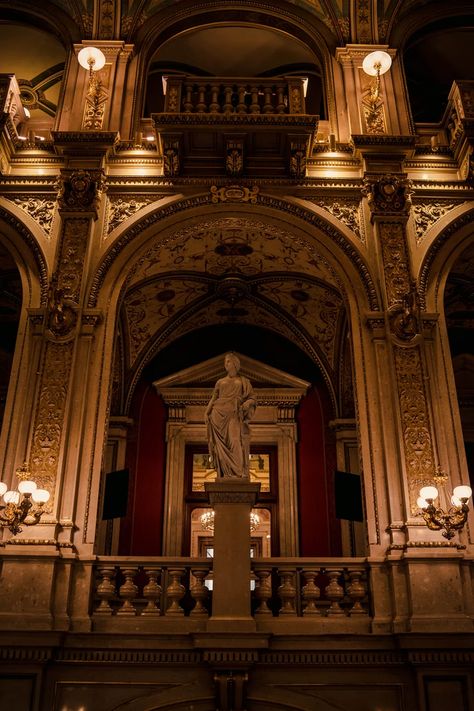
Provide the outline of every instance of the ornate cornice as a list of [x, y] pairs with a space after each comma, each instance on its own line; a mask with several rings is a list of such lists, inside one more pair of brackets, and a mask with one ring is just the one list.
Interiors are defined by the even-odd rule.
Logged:
[[318, 125], [319, 117], [305, 114], [250, 114], [228, 113], [222, 114], [188, 113], [151, 114], [155, 126], [181, 126], [185, 127], [196, 126], [210, 126], [214, 127], [221, 126], [225, 128], [233, 127], [258, 126], [285, 127], [289, 126], [308, 129], [313, 132]]

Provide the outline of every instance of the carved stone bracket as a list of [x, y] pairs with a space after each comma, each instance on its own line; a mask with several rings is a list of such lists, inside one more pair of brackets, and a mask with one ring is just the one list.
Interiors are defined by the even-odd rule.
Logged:
[[61, 171], [61, 186], [58, 198], [59, 208], [61, 212], [84, 212], [93, 213], [94, 217], [97, 217], [98, 204], [101, 194], [105, 189], [105, 184], [104, 173], [102, 169], [88, 170], [68, 170]]
[[370, 208], [373, 216], [388, 216], [392, 215], [401, 216], [408, 216], [411, 205], [411, 181], [402, 175], [391, 174], [387, 174], [380, 177], [370, 176], [364, 177], [364, 185], [362, 189], [362, 194], [367, 197]]

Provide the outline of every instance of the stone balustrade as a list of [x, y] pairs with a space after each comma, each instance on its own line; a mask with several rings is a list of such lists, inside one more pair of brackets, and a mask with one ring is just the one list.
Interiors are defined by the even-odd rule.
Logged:
[[274, 559], [256, 560], [252, 562], [252, 571], [255, 578], [254, 605], [254, 614], [256, 618], [263, 618], [272, 616], [289, 618], [294, 617], [321, 617], [334, 618], [348, 616], [369, 616], [368, 566], [364, 559], [328, 559], [322, 560], [300, 559]]
[[207, 608], [210, 592], [203, 582], [212, 569], [212, 561], [208, 560], [184, 558], [180, 559], [156, 558], [123, 558], [99, 557], [95, 567], [96, 584], [94, 588], [92, 613], [95, 618], [115, 616], [119, 618], [134, 617], [151, 618], [162, 617], [177, 618], [187, 616], [196, 618], [207, 617], [209, 613]]
[[211, 77], [180, 76], [166, 76], [167, 86], [165, 104], [165, 113], [242, 114], [305, 114], [304, 81], [301, 77], [289, 77], [280, 79]]

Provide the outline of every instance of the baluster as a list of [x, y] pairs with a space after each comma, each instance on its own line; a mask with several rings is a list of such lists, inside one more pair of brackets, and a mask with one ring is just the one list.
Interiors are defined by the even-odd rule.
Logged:
[[245, 102], [246, 87], [243, 85], [239, 84], [238, 87], [238, 96], [237, 113], [243, 114], [242, 113], [247, 113], [247, 108]]
[[316, 615], [320, 613], [315, 604], [315, 601], [319, 599], [320, 595], [319, 587], [314, 582], [319, 571], [313, 570], [307, 570], [302, 572], [305, 580], [305, 584], [302, 589], [302, 595], [304, 606], [303, 615]]
[[167, 591], [167, 597], [170, 602], [165, 614], [170, 615], [180, 616], [184, 615], [184, 609], [179, 605], [179, 601], [185, 596], [185, 588], [180, 582], [181, 577], [185, 574], [185, 569], [175, 569], [167, 571], [172, 581], [168, 584]]
[[203, 113], [206, 112], [205, 93], [206, 89], [205, 85], [199, 85], [198, 88], [198, 92], [199, 96], [198, 103], [196, 107], [197, 112]]
[[296, 615], [295, 603], [296, 597], [296, 588], [294, 584], [294, 578], [295, 574], [294, 571], [278, 571], [282, 582], [278, 589], [278, 593], [282, 602], [282, 607], [279, 612], [279, 615]]
[[263, 113], [273, 113], [272, 96], [272, 87], [267, 85], [265, 86], [264, 87], [264, 100]]
[[219, 105], [218, 100], [219, 86], [215, 85], [211, 85], [211, 95], [210, 112], [211, 114], [215, 114], [219, 112]]
[[191, 616], [208, 616], [208, 612], [202, 603], [207, 599], [209, 592], [208, 588], [204, 584], [204, 580], [209, 572], [209, 569], [193, 569], [191, 572], [195, 579], [195, 581], [191, 584], [190, 589], [191, 596], [196, 602], [195, 606], [190, 613]]
[[285, 113], [284, 89], [282, 86], [278, 86], [277, 89], [277, 103], [276, 112], [279, 114]]
[[258, 101], [258, 86], [252, 84], [251, 89], [251, 98], [250, 113], [255, 114], [260, 113], [260, 107]]
[[272, 613], [268, 606], [267, 601], [272, 597], [271, 580], [271, 569], [256, 569], [255, 573], [258, 579], [255, 591], [255, 598], [259, 601], [259, 605], [255, 612], [255, 615], [271, 615]]
[[98, 570], [101, 580], [97, 588], [97, 595], [100, 599], [100, 603], [98, 607], [95, 611], [95, 614], [102, 615], [112, 615], [113, 611], [109, 603], [110, 599], [115, 596], [115, 585], [112, 581], [115, 576], [115, 567], [100, 567]]
[[150, 615], [159, 616], [161, 613], [158, 603], [161, 595], [162, 589], [157, 580], [161, 572], [161, 568], [146, 568], [145, 573], [149, 579], [143, 590], [143, 597], [148, 600], [147, 604], [142, 613], [144, 615]]
[[132, 616], [136, 615], [136, 609], [132, 602], [136, 597], [138, 592], [138, 587], [134, 584], [133, 579], [136, 573], [136, 568], [123, 568], [123, 574], [126, 580], [121, 587], [120, 585], [119, 593], [120, 597], [124, 599], [124, 601], [120, 609], [118, 610], [117, 615], [124, 616]]
[[327, 597], [331, 602], [330, 608], [327, 613], [329, 615], [337, 615], [344, 614], [339, 602], [344, 596], [344, 591], [338, 580], [341, 574], [341, 570], [327, 570], [326, 572], [330, 580], [329, 584], [325, 589], [325, 593]]
[[347, 589], [347, 592], [350, 598], [353, 602], [353, 605], [349, 612], [350, 615], [359, 614], [367, 614], [367, 612], [362, 608], [361, 601], [365, 596], [366, 593], [365, 588], [361, 580], [363, 574], [363, 570], [351, 570], [349, 573], [350, 583]]
[[233, 89], [232, 85], [225, 85], [224, 89], [225, 95], [225, 97], [223, 109], [224, 113], [232, 113], [234, 109], [233, 110], [232, 99]]
[[185, 88], [186, 94], [184, 104], [185, 113], [191, 113], [193, 109], [192, 96], [193, 87], [192, 84], [187, 84]]

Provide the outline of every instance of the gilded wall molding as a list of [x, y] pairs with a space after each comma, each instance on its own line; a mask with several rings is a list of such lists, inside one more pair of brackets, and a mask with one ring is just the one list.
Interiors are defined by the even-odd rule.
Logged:
[[410, 507], [412, 516], [416, 515], [418, 511], [417, 500], [420, 487], [430, 484], [436, 467], [434, 451], [431, 434], [431, 426], [426, 394], [422, 360], [419, 347], [405, 348], [395, 345], [393, 349], [398, 390], [406, 472]]

